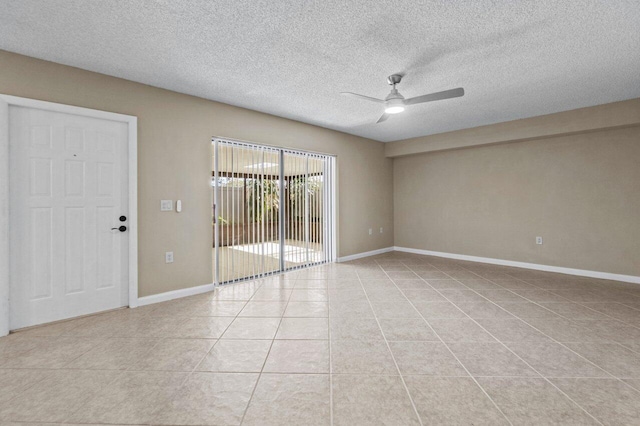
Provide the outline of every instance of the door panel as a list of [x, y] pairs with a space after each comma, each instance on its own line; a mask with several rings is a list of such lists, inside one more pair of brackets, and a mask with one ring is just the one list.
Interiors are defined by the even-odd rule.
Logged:
[[30, 210], [30, 242], [29, 251], [34, 255], [30, 257], [30, 265], [31, 278], [29, 287], [31, 291], [29, 295], [30, 299], [35, 300], [49, 298], [53, 295], [52, 277], [53, 273], [53, 242], [52, 235], [53, 225], [52, 208], [34, 208]]
[[66, 274], [65, 278], [66, 290], [66, 294], [78, 293], [84, 291], [85, 275], [84, 271], [85, 261], [85, 251], [84, 242], [86, 241], [85, 230], [86, 225], [85, 220], [85, 209], [80, 207], [67, 207], [65, 210], [65, 228], [66, 232], [65, 245], [65, 268]]
[[280, 202], [279, 184], [280, 174], [280, 152], [274, 148], [233, 144], [220, 144], [214, 157], [214, 163], [218, 166], [213, 175], [214, 196], [217, 207], [214, 246], [214, 268], [218, 273], [217, 282], [229, 282], [272, 273], [280, 270], [279, 208]]
[[127, 124], [118, 122], [22, 107], [10, 107], [10, 278], [10, 328], [15, 329], [120, 307], [128, 305], [128, 235], [110, 229], [119, 226], [118, 216], [128, 214], [127, 161]]
[[294, 269], [328, 261], [332, 257], [329, 251], [330, 245], [325, 233], [326, 228], [330, 226], [330, 217], [325, 210], [328, 205], [327, 199], [331, 195], [326, 190], [326, 181], [329, 174], [328, 166], [332, 162], [332, 158], [322, 155], [288, 150], [284, 150], [284, 163], [285, 167], [284, 190], [286, 199], [284, 217], [286, 242], [284, 255], [285, 263], [285, 269]]

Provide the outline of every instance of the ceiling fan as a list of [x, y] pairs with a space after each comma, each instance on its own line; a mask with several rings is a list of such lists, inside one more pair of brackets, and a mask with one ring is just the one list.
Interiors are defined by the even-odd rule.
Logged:
[[387, 78], [388, 84], [393, 86], [392, 90], [384, 100], [350, 92], [341, 92], [341, 94], [351, 96], [378, 103], [384, 104], [385, 110], [376, 123], [382, 122], [388, 119], [390, 115], [403, 112], [407, 106], [428, 102], [453, 98], [464, 96], [464, 88], [459, 88], [433, 93], [406, 99], [396, 90], [396, 85], [400, 83], [403, 76], [398, 74], [393, 74]]

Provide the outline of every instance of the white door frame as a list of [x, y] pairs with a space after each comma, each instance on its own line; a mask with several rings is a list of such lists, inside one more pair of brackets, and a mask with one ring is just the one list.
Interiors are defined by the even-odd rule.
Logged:
[[128, 200], [129, 206], [128, 219], [129, 255], [128, 259], [129, 277], [129, 307], [133, 308], [138, 306], [138, 260], [137, 213], [137, 117], [115, 113], [13, 96], [0, 94], [0, 337], [9, 334], [10, 310], [10, 286], [11, 278], [9, 270], [10, 259], [9, 246], [9, 229], [10, 225], [9, 208], [9, 106], [18, 106], [113, 121], [122, 122], [128, 125]]

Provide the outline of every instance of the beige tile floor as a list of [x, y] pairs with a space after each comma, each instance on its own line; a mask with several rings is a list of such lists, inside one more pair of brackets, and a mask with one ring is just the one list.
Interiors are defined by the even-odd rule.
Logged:
[[[273, 241], [257, 244], [240, 244], [233, 246], [219, 247], [220, 256], [219, 263], [219, 282], [226, 282], [278, 271], [280, 267], [280, 241]], [[306, 265], [324, 262], [325, 256], [323, 245], [319, 243], [307, 243], [292, 239], [286, 239], [284, 250], [285, 269], [293, 268]], [[216, 255], [214, 247], [212, 254], [213, 269], [215, 272]], [[212, 280], [216, 282], [215, 273]]]
[[261, 280], [225, 286], [215, 292], [131, 310], [127, 309], [26, 330], [0, 339], [0, 424], [35, 423], [201, 425], [313, 425], [550, 424], [573, 425], [605, 424], [640, 425], [640, 286], [630, 284], [398, 253], [392, 253], [349, 263], [324, 265]]

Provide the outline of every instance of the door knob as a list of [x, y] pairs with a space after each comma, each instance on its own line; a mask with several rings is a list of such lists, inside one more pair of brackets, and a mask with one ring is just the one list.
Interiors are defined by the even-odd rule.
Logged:
[[126, 226], [121, 226], [119, 227], [111, 228], [111, 230], [119, 230], [120, 232], [124, 232], [128, 229], [127, 228]]

